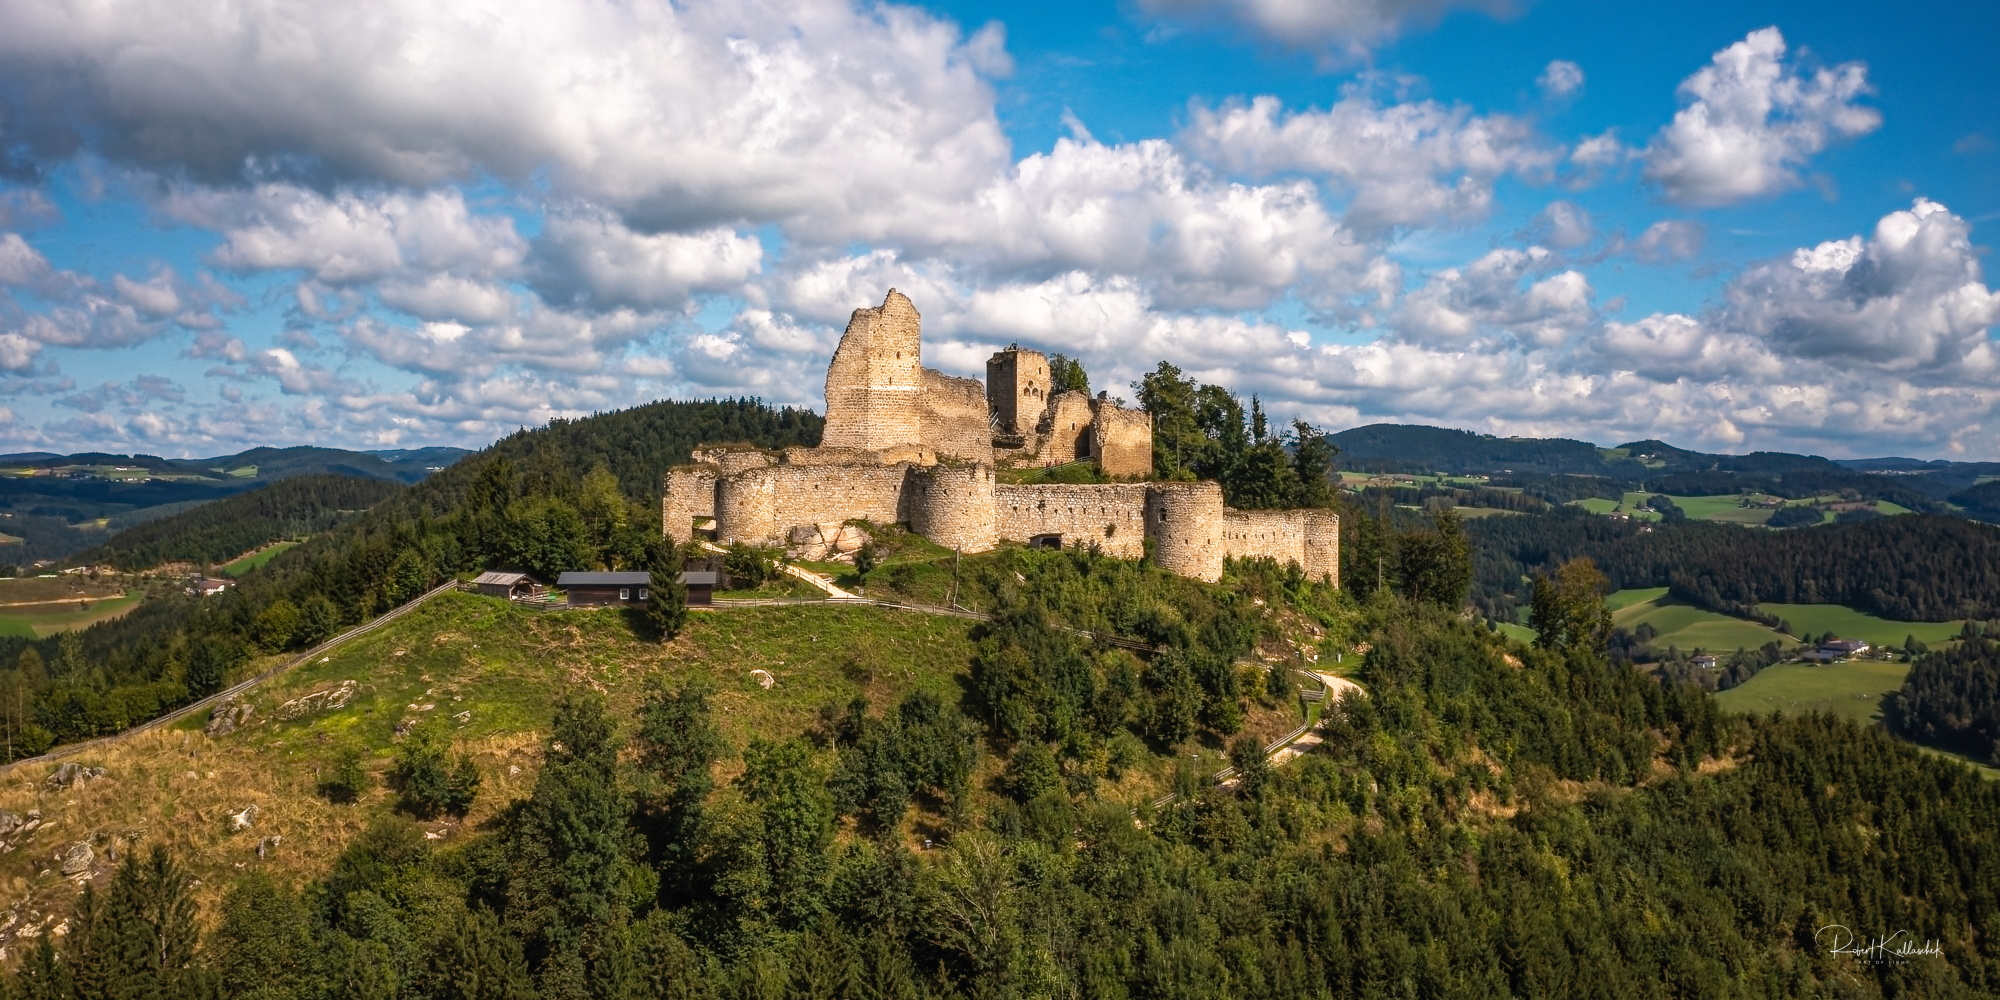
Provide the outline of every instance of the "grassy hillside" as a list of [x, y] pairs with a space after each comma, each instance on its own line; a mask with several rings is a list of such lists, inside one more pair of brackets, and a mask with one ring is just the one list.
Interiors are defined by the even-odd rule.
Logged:
[[1919, 642], [1933, 644], [1948, 641], [1957, 636], [1964, 625], [1964, 621], [1930, 622], [1911, 622], [1891, 620], [1840, 605], [1767, 603], [1759, 605], [1760, 612], [1778, 617], [1792, 626], [1792, 634], [1820, 636], [1830, 631], [1843, 638], [1858, 638], [1875, 645], [1901, 647], [1906, 638], [1914, 637]]
[[[0, 880], [15, 904], [48, 905], [75, 893], [65, 881], [40, 877], [51, 852], [89, 836], [115, 838], [140, 834], [174, 845], [208, 886], [211, 903], [264, 836], [280, 835], [285, 842], [264, 866], [299, 878], [323, 872], [358, 831], [394, 809], [396, 795], [384, 783], [399, 722], [432, 714], [469, 717], [451, 723], [453, 739], [478, 760], [486, 785], [464, 823], [435, 822], [431, 832], [474, 830], [532, 787], [552, 707], [561, 691], [580, 685], [603, 691], [619, 714], [630, 715], [655, 673], [678, 685], [698, 676], [714, 684], [718, 722], [736, 754], [755, 736], [803, 733], [816, 724], [821, 705], [843, 706], [858, 694], [888, 705], [913, 688], [933, 690], [955, 703], [973, 651], [962, 620], [839, 606], [758, 608], [696, 614], [682, 637], [668, 645], [640, 641], [617, 610], [535, 613], [477, 595], [448, 594], [386, 628], [251, 694], [252, 723], [218, 740], [202, 736], [205, 715], [131, 743], [75, 758], [82, 764], [106, 767], [108, 776], [64, 795], [10, 781], [0, 793], [0, 808], [23, 814], [35, 807], [54, 819], [11, 853], [0, 854]], [[360, 747], [373, 777], [371, 790], [353, 805], [333, 804], [315, 790], [340, 749]], [[347, 707], [280, 722], [276, 713], [287, 700], [355, 680], [361, 691]], [[254, 803], [260, 810], [254, 831], [231, 834], [224, 818]], [[767, 691], [750, 678], [753, 667], [771, 671], [778, 682]]]
[[[640, 638], [626, 612], [613, 609], [537, 612], [478, 595], [446, 593], [384, 628], [258, 688], [247, 699], [254, 712], [242, 730], [213, 739], [203, 735], [207, 715], [74, 759], [108, 775], [58, 796], [39, 784], [0, 785], [0, 810], [41, 809], [51, 820], [0, 860], [0, 879], [18, 913], [60, 907], [75, 891], [66, 881], [41, 875], [50, 853], [87, 837], [101, 844], [141, 837], [173, 845], [208, 889], [200, 895], [211, 904], [266, 836], [284, 838], [256, 867], [298, 879], [322, 873], [359, 831], [397, 809], [387, 778], [401, 730], [433, 716], [447, 718], [452, 741], [475, 760], [486, 784], [469, 815], [427, 823], [426, 832], [446, 841], [492, 825], [508, 803], [533, 788], [553, 705], [565, 691], [584, 688], [603, 693], [614, 716], [634, 714], [655, 678], [677, 687], [698, 681], [709, 686], [717, 725], [729, 749], [716, 772], [725, 779], [741, 771], [740, 755], [751, 741], [827, 731], [826, 711], [843, 709], [858, 696], [885, 708], [918, 690], [934, 693], [948, 706], [973, 705], [974, 625], [964, 619], [852, 605], [820, 604], [697, 611], [680, 637], [666, 644]], [[1136, 805], [1156, 797], [1171, 786], [1173, 760], [1146, 754], [1097, 794]], [[358, 748], [371, 775], [370, 789], [351, 805], [331, 802], [318, 789], [343, 751]], [[1266, 704], [1246, 695], [1242, 728], [1261, 743], [1298, 724], [1297, 704]], [[1061, 566], [1061, 555], [1002, 552], [966, 560], [965, 574], [991, 578], [1001, 565]], [[286, 702], [348, 684], [357, 692], [344, 707], [283, 719]], [[1203, 774], [1226, 766], [1221, 740], [1210, 736], [1186, 746]], [[976, 771], [977, 802], [991, 801], [1005, 758], [987, 757]], [[254, 803], [259, 813], [253, 830], [230, 832], [225, 818]], [[751, 671], [766, 670], [775, 682], [765, 689]], [[1190, 591], [1215, 589], [1179, 580]], [[911, 827], [914, 848], [924, 828]]]
[[[1650, 624], [1658, 634], [1650, 643], [1656, 650], [1676, 645], [1684, 654], [1698, 648], [1717, 653], [1741, 648], [1753, 650], [1772, 640], [1789, 646], [1793, 642], [1780, 633], [1757, 623], [1705, 610], [1679, 602], [1664, 593], [1664, 588], [1650, 588], [1637, 594], [1658, 592], [1658, 596], [1645, 599], [1634, 599], [1615, 610], [1613, 616], [1613, 626], [1635, 632], [1641, 624]], [[1620, 593], [1636, 596], [1633, 590]]]

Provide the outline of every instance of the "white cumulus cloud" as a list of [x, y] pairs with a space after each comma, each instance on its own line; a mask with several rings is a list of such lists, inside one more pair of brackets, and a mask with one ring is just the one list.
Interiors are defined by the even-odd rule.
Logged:
[[1193, 105], [1191, 122], [1179, 140], [1197, 154], [1230, 172], [1259, 177], [1297, 172], [1321, 178], [1352, 195], [1346, 218], [1363, 229], [1482, 217], [1490, 208], [1495, 180], [1507, 173], [1540, 174], [1552, 169], [1561, 156], [1539, 140], [1525, 121], [1503, 115], [1476, 115], [1468, 108], [1428, 100], [1382, 105], [1364, 88], [1352, 88], [1344, 98], [1325, 110], [1285, 111], [1277, 98], [1266, 96], [1217, 108]]
[[1644, 178], [1660, 186], [1669, 199], [1683, 204], [1715, 206], [1780, 192], [1800, 185], [1799, 169], [1836, 139], [1865, 135], [1881, 125], [1881, 112], [1854, 102], [1869, 91], [1865, 66], [1857, 61], [1807, 72], [1785, 61], [1787, 45], [1777, 27], [1759, 29], [1714, 55], [1711, 63], [1682, 82], [1678, 91], [1688, 103], [1653, 138], [1644, 151]]

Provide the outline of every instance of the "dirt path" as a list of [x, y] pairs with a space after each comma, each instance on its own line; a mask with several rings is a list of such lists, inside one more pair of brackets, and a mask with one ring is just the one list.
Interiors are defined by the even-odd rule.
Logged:
[[[781, 572], [821, 590], [831, 598], [840, 599], [861, 599], [859, 595], [847, 591], [837, 586], [831, 578], [780, 560], [777, 565]], [[702, 549], [715, 554], [727, 555], [727, 550], [710, 541], [701, 541]]]

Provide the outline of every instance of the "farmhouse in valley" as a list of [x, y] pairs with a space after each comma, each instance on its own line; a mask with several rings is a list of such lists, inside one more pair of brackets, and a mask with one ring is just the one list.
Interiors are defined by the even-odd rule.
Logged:
[[[666, 534], [685, 539], [709, 518], [717, 541], [779, 546], [850, 519], [902, 524], [944, 546], [969, 554], [993, 549], [1002, 539], [1042, 545], [1092, 544], [1108, 555], [1140, 559], [1151, 545], [1154, 561], [1174, 573], [1210, 581], [1220, 579], [1224, 558], [1265, 557], [1298, 565], [1310, 576], [1338, 584], [1339, 517], [1323, 509], [1239, 511], [1224, 507], [1220, 485], [1213, 482], [1151, 482], [1152, 434], [1149, 416], [1106, 395], [1053, 391], [1048, 357], [1013, 345], [988, 361], [986, 384], [921, 367], [921, 318], [909, 299], [891, 288], [882, 306], [855, 310], [828, 368], [826, 422], [820, 447], [771, 451], [745, 446], [705, 446], [695, 450], [693, 463], [670, 470], [665, 478], [661, 520]], [[1042, 465], [1090, 460], [1107, 476], [1129, 481], [1098, 484], [1010, 484], [996, 481], [996, 466]]]

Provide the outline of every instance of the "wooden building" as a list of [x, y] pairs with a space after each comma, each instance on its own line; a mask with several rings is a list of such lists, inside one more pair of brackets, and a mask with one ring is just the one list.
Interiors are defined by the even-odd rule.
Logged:
[[473, 583], [480, 594], [511, 599], [538, 596], [545, 590], [544, 586], [525, 573], [501, 571], [488, 571], [475, 578]]
[[[600, 572], [568, 571], [560, 575], [557, 586], [566, 592], [569, 605], [575, 606], [600, 605], [635, 605], [644, 603], [649, 596], [650, 574], [643, 572]], [[718, 582], [718, 574], [708, 571], [682, 572], [680, 579], [687, 589], [689, 605], [710, 605]]]

